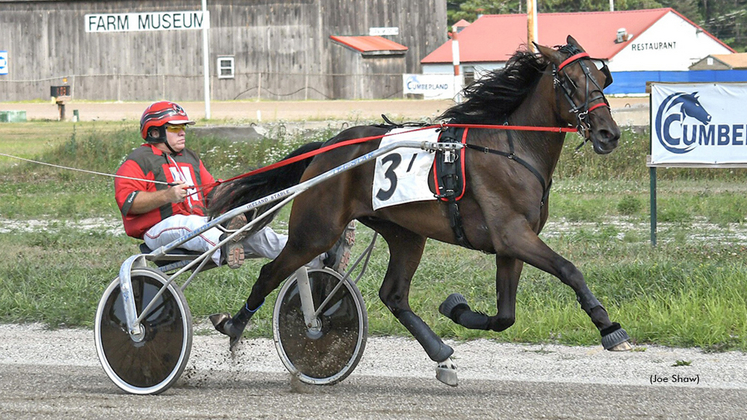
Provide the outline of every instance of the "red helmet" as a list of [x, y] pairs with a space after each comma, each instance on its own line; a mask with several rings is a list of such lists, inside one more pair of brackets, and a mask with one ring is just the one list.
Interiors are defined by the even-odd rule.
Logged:
[[186, 124], [194, 124], [195, 122], [190, 120], [183, 108], [177, 104], [169, 101], [160, 101], [152, 104], [145, 110], [141, 118], [140, 125], [140, 129], [143, 139], [154, 142], [161, 142], [165, 141], [165, 135], [161, 129], [157, 130], [149, 130], [154, 127], [163, 127], [166, 123], [175, 125]]

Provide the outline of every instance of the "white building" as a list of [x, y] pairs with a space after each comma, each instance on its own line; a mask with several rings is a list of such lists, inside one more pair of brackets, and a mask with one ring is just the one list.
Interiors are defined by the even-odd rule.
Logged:
[[[734, 50], [671, 8], [628, 11], [572, 13], [551, 13], [538, 15], [538, 44], [553, 46], [565, 44], [567, 35], [572, 35], [591, 56], [607, 61], [616, 82], [605, 92], [612, 93], [643, 93], [646, 81], [686, 81], [679, 72], [687, 72], [690, 66], [704, 57], [714, 54], [732, 54]], [[523, 14], [506, 15], [484, 15], [458, 33], [460, 63], [467, 82], [485, 71], [503, 67], [510, 56], [527, 43], [527, 16]], [[421, 60], [424, 74], [453, 74], [452, 41], [451, 39]]]

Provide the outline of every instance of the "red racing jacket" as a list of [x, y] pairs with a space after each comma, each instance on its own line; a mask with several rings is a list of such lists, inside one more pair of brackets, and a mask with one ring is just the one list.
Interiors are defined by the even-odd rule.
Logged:
[[[163, 152], [152, 145], [147, 143], [142, 145], [129, 154], [124, 162], [117, 171], [116, 175], [138, 179], [115, 178], [115, 198], [122, 215], [125, 232], [131, 237], [142, 239], [145, 232], [160, 221], [177, 214], [186, 215], [198, 215], [203, 216], [206, 205], [205, 197], [209, 194], [212, 187], [203, 191], [199, 190], [200, 185], [212, 185], [215, 181], [196, 154], [186, 148], [176, 155], [170, 155]], [[129, 210], [136, 195], [141, 191], [152, 192], [169, 188], [169, 185], [150, 182], [146, 180], [158, 181], [169, 183], [182, 180], [187, 184], [198, 188], [188, 190], [188, 196], [182, 203], [170, 203], [143, 214], [130, 214]]]

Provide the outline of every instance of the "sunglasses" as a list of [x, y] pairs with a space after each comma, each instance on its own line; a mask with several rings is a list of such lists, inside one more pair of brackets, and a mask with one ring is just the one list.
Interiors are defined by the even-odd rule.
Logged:
[[174, 133], [178, 133], [183, 130], [185, 130], [186, 132], [187, 125], [168, 125], [165, 127], [166, 131]]

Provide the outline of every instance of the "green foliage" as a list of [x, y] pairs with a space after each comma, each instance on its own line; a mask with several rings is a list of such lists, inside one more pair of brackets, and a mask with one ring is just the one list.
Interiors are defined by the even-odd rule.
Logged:
[[632, 196], [625, 196], [618, 202], [617, 206], [617, 210], [621, 215], [630, 216], [637, 213], [641, 210], [643, 206], [642, 201], [638, 197]]

